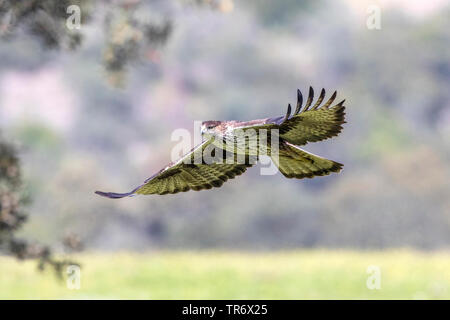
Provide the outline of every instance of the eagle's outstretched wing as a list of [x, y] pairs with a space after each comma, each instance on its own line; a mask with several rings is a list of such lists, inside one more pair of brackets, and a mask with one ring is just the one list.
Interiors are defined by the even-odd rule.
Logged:
[[[336, 97], [336, 90], [327, 102], [322, 105], [321, 104], [325, 96], [325, 89], [322, 90], [318, 99], [315, 104], [311, 107], [312, 102], [314, 98], [314, 91], [310, 86], [309, 95], [305, 106], [302, 111], [302, 104], [303, 98], [299, 89], [297, 92], [297, 106], [292, 116], [286, 115], [280, 124], [280, 137], [289, 142], [296, 145], [303, 145], [309, 142], [315, 142], [327, 139], [337, 135], [342, 131], [342, 126], [345, 122], [345, 112], [344, 100], [335, 105], [330, 107]], [[274, 122], [281, 121], [274, 118]]]
[[314, 97], [314, 91], [310, 86], [309, 95], [305, 106], [302, 111], [303, 96], [300, 90], [297, 90], [297, 107], [291, 116], [291, 106], [289, 103], [287, 112], [285, 116], [249, 121], [244, 123], [236, 128], [245, 130], [252, 129], [278, 129], [280, 138], [296, 145], [303, 145], [309, 142], [315, 142], [327, 139], [337, 135], [342, 131], [342, 126], [345, 122], [345, 112], [344, 100], [333, 106], [331, 106], [337, 94], [335, 91], [327, 102], [321, 105], [325, 97], [325, 89], [322, 90], [318, 99], [314, 105], [312, 105]]
[[170, 193], [172, 194], [192, 190], [196, 191], [216, 187], [220, 187], [225, 181], [243, 173], [252, 164], [241, 164], [233, 163], [229, 164], [224, 162], [206, 164], [203, 159], [203, 153], [206, 147], [211, 144], [212, 140], [205, 140], [177, 161], [170, 164], [149, 178], [141, 185], [130, 192], [126, 193], [118, 193], [95, 191], [96, 194], [110, 198], [121, 198], [138, 194], [157, 194], [161, 195]]

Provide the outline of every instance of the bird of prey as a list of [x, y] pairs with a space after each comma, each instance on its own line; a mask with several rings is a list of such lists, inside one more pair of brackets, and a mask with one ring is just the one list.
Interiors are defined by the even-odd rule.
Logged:
[[[114, 199], [137, 195], [158, 194], [158, 195], [171, 194], [193, 190], [197, 191], [221, 186], [226, 181], [242, 174], [258, 160], [258, 155], [263, 145], [259, 142], [249, 147], [249, 138], [256, 138], [251, 141], [261, 141], [262, 132], [276, 132], [270, 135], [269, 141], [264, 144], [264, 150], [285, 177], [301, 179], [327, 175], [333, 172], [341, 172], [342, 164], [315, 155], [303, 150], [299, 147], [308, 143], [320, 141], [336, 136], [340, 133], [345, 122], [345, 112], [344, 100], [332, 106], [336, 96], [336, 90], [326, 103], [322, 104], [326, 91], [322, 89], [317, 101], [312, 105], [314, 98], [314, 90], [310, 87], [305, 106], [303, 107], [303, 94], [297, 89], [297, 104], [293, 114], [290, 103], [287, 109], [287, 113], [283, 116], [247, 121], [202, 121], [202, 132], [203, 142], [195, 147], [177, 161], [171, 163], [148, 179], [144, 183], [128, 193], [118, 193], [95, 191], [99, 195]], [[204, 156], [208, 150], [213, 159], [205, 160]], [[276, 143], [276, 153], [272, 147], [274, 139]]]

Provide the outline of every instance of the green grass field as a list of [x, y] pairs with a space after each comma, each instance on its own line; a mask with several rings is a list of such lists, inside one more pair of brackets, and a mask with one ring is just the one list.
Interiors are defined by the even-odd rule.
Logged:
[[[7, 299], [148, 299], [391, 299], [399, 298], [406, 299], [450, 299], [450, 252], [423, 253], [409, 250], [369, 252], [313, 250], [311, 251], [293, 251], [266, 253], [228, 252], [224, 251], [176, 252], [122, 253], [87, 253], [73, 257], [82, 264], [81, 277], [81, 288], [77, 290], [68, 290], [65, 279], [58, 281], [52, 272], [38, 273], [35, 261], [19, 262], [9, 257], [0, 257], [0, 298]], [[369, 290], [366, 285], [368, 275], [367, 268], [371, 265], [379, 266], [381, 273], [381, 289]]]

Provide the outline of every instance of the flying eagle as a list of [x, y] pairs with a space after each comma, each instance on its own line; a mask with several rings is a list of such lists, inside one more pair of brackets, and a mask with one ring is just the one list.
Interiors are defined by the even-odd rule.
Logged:
[[[341, 172], [342, 164], [315, 155], [298, 148], [310, 142], [316, 142], [336, 136], [340, 133], [345, 122], [345, 112], [344, 100], [335, 105], [331, 106], [336, 97], [336, 90], [326, 103], [322, 104], [326, 94], [323, 88], [318, 99], [313, 106], [314, 92], [310, 86], [309, 96], [303, 109], [303, 94], [297, 89], [297, 104], [293, 114], [290, 103], [284, 116], [247, 121], [202, 121], [202, 132], [203, 142], [195, 147], [177, 161], [170, 164], [149, 178], [141, 185], [127, 193], [100, 192], [96, 190], [96, 194], [110, 198], [121, 198], [138, 194], [171, 194], [193, 190], [197, 191], [221, 186], [226, 181], [244, 173], [248, 167], [252, 166], [257, 160], [262, 144], [258, 143], [249, 148], [249, 137], [258, 142], [263, 130], [275, 132], [264, 146], [265, 150], [284, 177], [301, 179], [327, 175], [333, 172]], [[207, 149], [212, 147], [213, 160], [208, 161], [203, 158]], [[275, 139], [277, 143], [276, 153], [271, 146]], [[243, 158], [245, 161], [236, 161]]]

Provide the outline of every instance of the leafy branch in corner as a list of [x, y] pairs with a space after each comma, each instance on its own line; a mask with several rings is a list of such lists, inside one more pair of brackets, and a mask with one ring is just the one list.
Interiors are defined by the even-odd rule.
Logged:
[[[30, 202], [29, 197], [25, 196], [23, 190], [20, 166], [20, 162], [15, 148], [0, 137], [0, 251], [13, 256], [20, 260], [31, 259], [37, 259], [39, 271], [51, 267], [58, 277], [62, 278], [66, 267], [70, 265], [80, 265], [77, 263], [67, 259], [58, 259], [53, 256], [50, 247], [35, 243], [33, 243], [17, 237], [16, 234], [27, 220], [27, 215], [23, 208]], [[71, 240], [72, 247], [76, 246], [77, 241]], [[65, 240], [66, 246], [70, 247], [66, 242], [69, 240]]]

